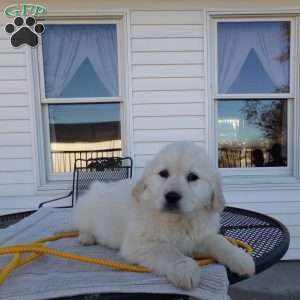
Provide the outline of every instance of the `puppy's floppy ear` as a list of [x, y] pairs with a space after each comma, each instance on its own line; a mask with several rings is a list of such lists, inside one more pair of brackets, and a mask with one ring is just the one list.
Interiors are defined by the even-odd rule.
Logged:
[[142, 193], [146, 188], [146, 186], [144, 181], [144, 177], [142, 177], [135, 185], [132, 191], [132, 195], [135, 199], [135, 200], [139, 201], [140, 196]]
[[213, 193], [211, 207], [214, 210], [218, 212], [222, 212], [224, 208], [225, 204], [225, 200], [223, 192], [221, 179], [219, 175], [215, 173], [214, 173], [212, 177], [212, 181], [211, 182], [213, 189]]

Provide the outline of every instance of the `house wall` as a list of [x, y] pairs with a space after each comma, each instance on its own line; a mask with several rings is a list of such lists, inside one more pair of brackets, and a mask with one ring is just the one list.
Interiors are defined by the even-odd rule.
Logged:
[[[131, 153], [134, 159], [136, 175], [140, 175], [147, 161], [166, 144], [172, 141], [187, 139], [194, 141], [208, 149], [209, 136], [207, 74], [205, 13], [206, 9], [229, 9], [258, 10], [279, 8], [286, 9], [300, 9], [299, 1], [270, 0], [267, 5], [257, 0], [249, 2], [239, 1], [226, 1], [226, 8], [223, 1], [208, 0], [202, 1], [191, 0], [185, 1], [131, 1], [127, 0], [113, 1], [69, 1], [42, 1], [49, 11], [90, 11], [111, 10], [124, 11], [127, 19], [128, 64], [125, 72], [131, 75], [128, 79], [129, 93], [129, 107], [131, 119]], [[38, 174], [36, 167], [38, 163], [35, 131], [34, 102], [38, 101], [32, 88], [32, 69], [30, 57], [30, 48], [22, 47], [18, 50], [11, 48], [7, 34], [0, 28], [0, 210], [1, 214], [20, 210], [36, 208], [39, 202], [65, 193], [67, 189], [59, 191], [37, 190]], [[229, 185], [225, 184], [225, 195], [228, 204], [259, 211], [276, 217], [288, 226], [291, 234], [291, 246], [286, 258], [291, 259], [300, 258], [300, 185], [265, 185], [258, 182], [249, 186]], [[1, 1], [0, 10], [13, 2]], [[0, 19], [1, 28], [8, 20], [3, 15]]]

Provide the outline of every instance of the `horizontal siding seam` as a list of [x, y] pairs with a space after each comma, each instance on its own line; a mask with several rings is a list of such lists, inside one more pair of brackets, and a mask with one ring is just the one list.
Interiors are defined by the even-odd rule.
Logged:
[[[1, 145], [0, 143], [0, 148], [3, 147], [17, 147], [21, 146], [19, 147], [27, 146], [31, 146], [31, 143], [23, 143], [19, 144], [9, 144]], [[3, 158], [6, 159], [8, 158]]]
[[9, 186], [13, 184], [22, 185], [31, 185], [35, 182], [33, 180], [31, 181], [25, 182], [17, 181], [10, 183], [0, 183], [0, 187]]
[[[15, 161], [16, 160], [24, 160], [24, 159], [32, 161], [32, 160], [31, 156], [30, 158], [26, 158], [19, 157], [15, 158], [5, 158], [4, 157], [5, 161], [11, 160]], [[1, 161], [1, 157], [0, 159]]]
[[134, 92], [157, 92], [161, 91], [164, 92], [183, 91], [202, 91], [206, 90], [204, 88], [200, 89], [195, 89], [183, 88], [181, 89], [171, 89], [173, 90], [167, 89], [161, 89], [157, 90], [155, 89], [136, 89], [132, 91]]
[[12, 51], [1, 51], [0, 49], [0, 55], [3, 54], [3, 55], [8, 54], [23, 54], [27, 53], [24, 51], [16, 50], [12, 49]]
[[157, 131], [157, 132], [161, 131], [165, 131], [169, 130], [173, 131], [180, 130], [178, 131], [189, 130], [194, 129], [198, 131], [200, 129], [202, 130], [206, 128], [196, 128], [198, 127], [192, 128], [180, 128], [182, 127], [178, 128], [151, 128], [147, 129], [143, 128], [137, 128], [133, 131]]
[[[198, 130], [202, 130], [206, 128], [202, 127], [182, 127], [176, 128], [170, 127], [172, 128], [163, 128], [159, 129], [155, 128], [138, 128], [134, 130], [137, 131], [144, 131], [161, 130], [165, 130], [163, 131], [170, 130], [191, 130], [193, 129]], [[145, 143], [143, 142], [137, 141], [139, 142], [135, 142], [135, 144], [140, 143]], [[159, 143], [161, 143], [164, 141], [159, 141]]]
[[[0, 170], [2, 172], [13, 172], [11, 171], [16, 172], [25, 172], [32, 171], [32, 168], [27, 168], [29, 169], [18, 169], [12, 170], [6, 169]], [[10, 184], [5, 184], [8, 185]]]
[[[24, 81], [25, 82], [28, 80], [26, 78], [22, 78], [8, 79], [2, 78], [1, 77], [0, 82], [9, 82], [9, 81], [13, 82], [18, 81], [19, 82]], [[1, 66], [0, 68], [1, 70]]]
[[0, 68], [17, 68], [26, 67], [26, 64], [22, 65], [1, 65], [0, 63]]
[[203, 22], [199, 23], [201, 22], [197, 23], [131, 23], [130, 26], [154, 26], [152, 27], [161, 26], [204, 26], [204, 24]]
[[200, 39], [204, 40], [203, 34], [198, 36], [164, 36], [132, 36], [130, 39], [131, 41], [144, 39], [147, 40], [151, 40], [172, 39]]
[[203, 76], [172, 76], [167, 75], [169, 76], [145, 76], [147, 77], [136, 76], [138, 77], [132, 76], [133, 79], [140, 79], [144, 80], [151, 79], [203, 79], [205, 78], [204, 74]]
[[134, 102], [133, 100], [133, 105], [136, 106], [150, 105], [154, 105], [159, 104], [157, 105], [164, 104], [171, 104], [169, 105], [176, 104], [188, 104], [186, 105], [191, 104], [203, 104], [205, 101], [203, 99], [199, 99], [199, 101], [192, 101], [176, 102], [166, 102], [162, 101], [156, 102], [140, 102], [135, 100]]
[[[1, 121], [19, 121], [30, 120], [29, 117], [23, 118], [24, 117], [16, 118], [5, 118], [1, 117], [0, 120]], [[16, 133], [14, 132], [10, 132], [10, 134]]]
[[0, 174], [3, 173], [25, 173], [32, 172], [32, 169], [28, 170], [7, 170], [3, 171], [5, 170], [0, 170]]
[[[171, 143], [173, 142], [170, 140], [165, 141], [159, 140], [152, 139], [154, 140], [147, 140], [149, 141], [145, 140], [136, 142], [135, 144], [143, 144], [160, 143]], [[143, 154], [137, 153], [136, 156], [137, 157], [151, 156], [153, 154]], [[194, 142], [198, 142], [201, 143], [206, 139], [190, 139]]]
[[204, 25], [204, 22], [200, 22], [202, 23], [144, 23], [146, 24], [142, 23], [136, 24], [137, 23], [132, 23], [129, 25], [134, 26], [155, 26], [153, 27], [158, 26], [195, 26]]
[[[191, 117], [204, 117], [205, 115], [205, 113], [199, 114], [182, 114], [182, 115], [175, 113], [177, 114], [173, 114], [163, 115], [165, 114], [159, 115], [149, 115], [139, 114], [132, 117], [135, 118], [165, 118], [182, 117], [188, 118]], [[182, 129], [181, 127], [180, 129]]]
[[167, 64], [159, 63], [146, 64], [144, 63], [132, 63], [132, 66], [146, 66], [144, 67], [151, 66], [180, 66], [185, 65], [190, 66], [188, 65], [199, 66], [204, 66], [204, 63], [191, 63], [185, 62], [187, 63], [165, 63]]
[[184, 36], [179, 35], [165, 36], [166, 37], [162, 36], [142, 36], [142, 37], [134, 35], [132, 38], [133, 39], [140, 39], [138, 40], [143, 39], [171, 39], [188, 38], [201, 38], [204, 36], [200, 35], [187, 35], [183, 37]]
[[[22, 133], [26, 134], [30, 134], [32, 132], [27, 130], [25, 131], [21, 131], [17, 130], [17, 131], [15, 130], [13, 131], [0, 131], [0, 135], [13, 134], [24, 134]], [[0, 119], [0, 123], [1, 121], [2, 120], [4, 119]]]
[[3, 95], [7, 94], [8, 95], [16, 94], [17, 95], [27, 95], [28, 93], [28, 91], [22, 91], [18, 92], [14, 91], [1, 91], [0, 89], [0, 94]]
[[[6, 184], [0, 184], [0, 185], [5, 186], [12, 186], [15, 184], [13, 183], [8, 183]], [[31, 183], [26, 183], [22, 182], [24, 183], [18, 183], [20, 184], [28, 186], [31, 186]]]
[[179, 9], [145, 9], [131, 9], [131, 12], [132, 14], [137, 13], [156, 13], [158, 12], [163, 13], [167, 12], [174, 13], [180, 12], [191, 13], [203, 13], [203, 9], [194, 10], [192, 9], [183, 10]]
[[[259, 201], [253, 200], [255, 201], [228, 201], [235, 204], [246, 204], [244, 205], [253, 204], [263, 204], [270, 205], [274, 203], [282, 203], [282, 200], [277, 200], [263, 201]], [[285, 203], [299, 203], [299, 200], [295, 199], [296, 200], [289, 200], [283, 202]], [[300, 211], [299, 212], [300, 214]]]
[[164, 37], [158, 36], [159, 37], [154, 36], [136, 37], [131, 37], [130, 39], [131, 41], [143, 39], [148, 40], [165, 39], [170, 40], [168, 39], [173, 40], [173, 39], [175, 40], [180, 39], [178, 40], [184, 39], [182, 40], [187, 39], [192, 40], [190, 39], [200, 40], [204, 40], [204, 38], [201, 34], [201, 36], [194, 36], [190, 37], [186, 36], [177, 37], [169, 36]]
[[201, 49], [198, 50], [142, 50], [132, 51], [131, 53], [135, 54], [136, 53], [167, 53], [165, 52], [170, 53], [201, 53], [205, 51]]
[[26, 67], [26, 65], [25, 64], [19, 65], [10, 65], [0, 64], [0, 68], [3, 68], [1, 67], [6, 68], [11, 68], [16, 67], [17, 68], [22, 67]]
[[3, 108], [27, 108], [30, 106], [26, 104], [22, 105], [13, 105], [7, 104], [9, 105], [4, 105], [0, 106], [1, 107], [0, 110]]

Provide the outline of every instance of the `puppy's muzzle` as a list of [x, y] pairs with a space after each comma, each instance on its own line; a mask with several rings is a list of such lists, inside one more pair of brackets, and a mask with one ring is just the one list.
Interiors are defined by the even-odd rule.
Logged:
[[171, 191], [165, 194], [165, 209], [168, 210], [177, 210], [179, 209], [179, 205], [180, 199], [183, 197], [180, 194], [174, 191]]

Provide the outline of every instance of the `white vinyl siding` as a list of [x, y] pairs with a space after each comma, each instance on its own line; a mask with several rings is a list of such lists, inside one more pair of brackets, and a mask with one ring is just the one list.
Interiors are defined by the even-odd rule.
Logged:
[[33, 196], [35, 187], [34, 183], [32, 145], [30, 106], [28, 95], [28, 90], [26, 57], [25, 48], [15, 49], [11, 46], [9, 38], [4, 32], [2, 23], [0, 30], [0, 126], [0, 211], [1, 213], [22, 207], [25, 209], [36, 206], [36, 200]]
[[[130, 65], [125, 66], [125, 74], [129, 82], [130, 121], [132, 125], [132, 153], [136, 176], [140, 175], [145, 165], [159, 150], [170, 142], [185, 139], [192, 140], [205, 147], [211, 138], [208, 132], [207, 107], [209, 90], [206, 90], [207, 61], [204, 50], [207, 40], [205, 25], [205, 16], [201, 7], [218, 7], [219, 3], [210, 1], [202, 2], [188, 1], [180, 4], [170, 1], [170, 10], [159, 9], [161, 4], [142, 1], [131, 1], [128, 17], [128, 45]], [[27, 59], [26, 46], [17, 50], [11, 47], [8, 37], [2, 28], [7, 20], [2, 17], [2, 26], [0, 30], [0, 214], [37, 208], [38, 203], [67, 193], [69, 189], [38, 191], [38, 174], [37, 148], [34, 141], [37, 137], [33, 135], [33, 129], [36, 125], [32, 106], [39, 101], [31, 90], [33, 85], [30, 74], [34, 68]], [[292, 259], [300, 259], [300, 184], [268, 186], [260, 183], [258, 179], [253, 180], [253, 184], [239, 186], [239, 183], [225, 185], [225, 193], [227, 204], [254, 210], [271, 215], [287, 225], [291, 235], [291, 246], [285, 258]], [[52, 9], [67, 11], [66, 4], [46, 1], [45, 5]], [[95, 1], [91, 8], [101, 12], [103, 1]], [[151, 6], [156, 11], [137, 11], [138, 7]], [[78, 12], [83, 13], [84, 7], [76, 0]], [[126, 9], [128, 0], [125, 0], [118, 9]], [[255, 10], [259, 10], [259, 2], [254, 0]], [[116, 10], [116, 3], [109, 10]], [[274, 1], [268, 8], [274, 9]], [[286, 2], [282, 0], [281, 5], [284, 6]], [[180, 10], [184, 6], [188, 7], [184, 10]]]
[[140, 174], [146, 163], [167, 143], [184, 139], [191, 140], [203, 144], [205, 140], [205, 115], [204, 92], [205, 87], [204, 58], [204, 24], [203, 11], [135, 11], [131, 13], [131, 37], [132, 77], [133, 118], [134, 148], [136, 173]]
[[37, 195], [34, 166], [32, 123], [32, 108], [34, 99], [29, 96], [29, 87], [32, 83], [28, 79], [28, 68], [31, 68], [27, 60], [27, 47], [21, 47], [16, 49], [11, 46], [9, 37], [4, 30], [4, 22], [0, 26], [0, 214], [11, 213], [31, 209], [35, 209], [40, 201], [44, 201], [62, 193], [58, 191], [47, 195]]
[[299, 218], [300, 213], [299, 190], [287, 189], [280, 189], [279, 186], [277, 190], [264, 190], [260, 189], [256, 191], [234, 191], [226, 192], [227, 204], [264, 213], [273, 217], [280, 221], [286, 226], [287, 226], [291, 237], [290, 248], [284, 258], [287, 259], [300, 259], [300, 216]]
[[169, 104], [178, 103], [190, 103], [202, 101], [204, 102], [205, 97], [204, 90], [187, 90], [189, 91], [181, 90], [173, 90], [169, 91], [134, 91], [133, 96], [133, 104], [156, 103], [161, 103], [159, 104], [165, 103]]
[[[3, 67], [23, 67], [26, 65], [25, 56], [24, 52], [18, 52], [13, 49], [11, 52], [7, 53], [8, 52], [1, 53], [0, 58], [0, 66]], [[3, 25], [1, 29], [2, 31], [3, 29]], [[5, 41], [9, 41], [7, 38]]]

